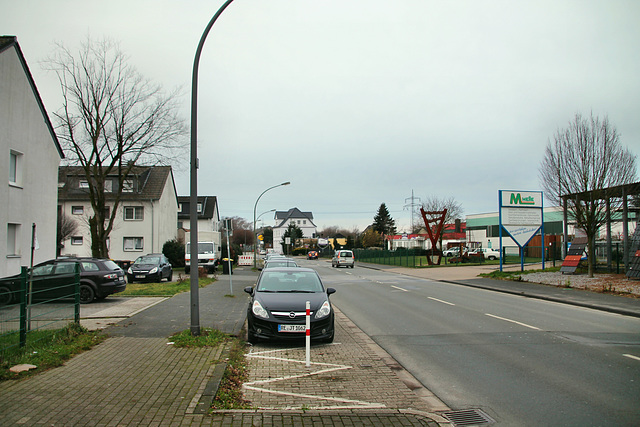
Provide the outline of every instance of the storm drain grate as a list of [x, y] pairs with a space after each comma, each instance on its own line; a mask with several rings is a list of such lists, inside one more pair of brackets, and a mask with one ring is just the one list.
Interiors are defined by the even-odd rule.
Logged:
[[471, 426], [491, 423], [495, 423], [495, 421], [485, 413], [479, 409], [466, 409], [468, 410], [447, 411], [440, 414], [450, 421], [455, 426]]

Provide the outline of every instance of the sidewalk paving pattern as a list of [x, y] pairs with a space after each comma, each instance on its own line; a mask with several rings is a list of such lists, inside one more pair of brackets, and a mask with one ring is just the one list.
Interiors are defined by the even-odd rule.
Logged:
[[[190, 328], [190, 297], [187, 292], [168, 299], [149, 299], [133, 298], [114, 303], [111, 310], [83, 313], [83, 324], [96, 328], [113, 324], [106, 329], [111, 338], [92, 349], [71, 359], [63, 366], [21, 381], [0, 382], [0, 425], [113, 426], [153, 425], [158, 426], [209, 425], [213, 426], [256, 425], [286, 426], [363, 425], [437, 426], [451, 424], [439, 414], [448, 408], [426, 389], [336, 308], [336, 336], [333, 344], [312, 345], [311, 367], [306, 368], [304, 343], [262, 343], [249, 347], [247, 355], [250, 377], [244, 385], [246, 397], [252, 402], [253, 410], [206, 413], [213, 394], [212, 386], [224, 370], [224, 348], [181, 349], [173, 347], [167, 338], [173, 333]], [[478, 279], [479, 268], [407, 269], [368, 265], [396, 273], [487, 288], [540, 298], [565, 299], [577, 304], [596, 305], [599, 300], [608, 309], [638, 314], [638, 303], [619, 298], [538, 287], [528, 284]], [[236, 268], [232, 277], [233, 292], [228, 276], [221, 276], [217, 282], [200, 290], [200, 325], [210, 327], [238, 336], [245, 321], [248, 297], [242, 289], [254, 283], [257, 275], [248, 268]]]

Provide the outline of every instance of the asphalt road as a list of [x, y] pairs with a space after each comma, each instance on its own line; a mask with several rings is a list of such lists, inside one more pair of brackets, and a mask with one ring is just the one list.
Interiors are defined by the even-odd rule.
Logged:
[[300, 262], [306, 266], [315, 266], [325, 284], [339, 290], [331, 299], [344, 313], [438, 397], [454, 409], [480, 408], [503, 426], [578, 425], [619, 426], [640, 424], [640, 351], [640, 319], [583, 308], [400, 275], [358, 267], [339, 270], [320, 260]]

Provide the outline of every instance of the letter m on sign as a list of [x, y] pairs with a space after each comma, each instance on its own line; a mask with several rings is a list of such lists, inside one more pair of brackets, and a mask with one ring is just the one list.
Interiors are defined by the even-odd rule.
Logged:
[[522, 204], [521, 194], [519, 193], [511, 193], [510, 199], [510, 203], [511, 205], [516, 204]]

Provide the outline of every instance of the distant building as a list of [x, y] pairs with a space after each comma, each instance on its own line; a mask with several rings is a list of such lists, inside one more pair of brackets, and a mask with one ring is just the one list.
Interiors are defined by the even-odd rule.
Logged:
[[[197, 196], [197, 206], [198, 240], [202, 242], [209, 241], [216, 243], [216, 252], [221, 244], [221, 225], [217, 200], [217, 196]], [[178, 236], [185, 244], [190, 241], [190, 196], [178, 196]]]
[[37, 247], [33, 254], [33, 264], [42, 262], [56, 257], [56, 232], [57, 228], [56, 213], [57, 196], [56, 179], [59, 164], [64, 155], [16, 37], [10, 36], [0, 36], [0, 174], [9, 180], [0, 188], [0, 198], [2, 205], [0, 212], [0, 277], [20, 273], [20, 266], [29, 266], [31, 262], [32, 230], [36, 225]]
[[283, 253], [283, 251], [281, 243], [284, 238], [284, 234], [290, 224], [294, 224], [301, 229], [304, 238], [317, 238], [317, 228], [313, 221], [313, 214], [310, 212], [303, 212], [295, 207], [285, 211], [276, 211], [275, 216], [275, 225], [273, 228], [273, 248], [276, 253]]

